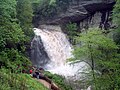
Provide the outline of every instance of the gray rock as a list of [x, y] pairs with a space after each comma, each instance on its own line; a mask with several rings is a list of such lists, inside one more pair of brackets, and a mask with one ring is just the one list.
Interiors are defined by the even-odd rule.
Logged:
[[44, 67], [44, 65], [48, 63], [50, 60], [46, 52], [44, 47], [40, 36], [35, 36], [31, 43], [31, 60], [34, 66], [40, 67]]
[[52, 18], [44, 22], [40, 22], [39, 24], [43, 23], [46, 24], [62, 24], [70, 22], [78, 22], [85, 19], [90, 16], [97, 12], [99, 12], [103, 13], [103, 11], [108, 12], [106, 11], [111, 11], [113, 7], [114, 3], [115, 5], [115, 0], [79, 0], [79, 1], [78, 3], [73, 0], [68, 8], [66, 12], [61, 12], [59, 15], [55, 16]]

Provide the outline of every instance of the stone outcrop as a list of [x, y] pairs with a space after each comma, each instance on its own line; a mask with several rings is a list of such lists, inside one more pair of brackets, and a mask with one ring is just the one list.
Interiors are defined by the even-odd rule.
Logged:
[[88, 17], [89, 17], [93, 15], [97, 12], [103, 13], [102, 14], [102, 18], [104, 18], [106, 14], [112, 10], [114, 3], [115, 5], [115, 0], [79, 0], [79, 3], [78, 3], [73, 0], [73, 1], [69, 6], [69, 7], [66, 12], [64, 12], [54, 17], [46, 22], [48, 24], [61, 24], [71, 22], [78, 22], [87, 18]]
[[32, 41], [31, 44], [31, 60], [33, 64], [34, 65], [38, 67], [44, 67], [45, 63], [46, 65], [50, 60], [46, 52], [43, 44], [40, 36], [35, 36]]
[[63, 25], [70, 22], [77, 23], [78, 27], [81, 29], [90, 27], [94, 27], [99, 26], [100, 28], [109, 29], [111, 25], [111, 21], [112, 19], [110, 18], [111, 14], [111, 12], [115, 3], [115, 0], [72, 0], [72, 1], [66, 11], [62, 12], [61, 12], [58, 14], [53, 16], [52, 18], [42, 21], [37, 18], [36, 18], [38, 22], [34, 22], [38, 24], [35, 25], [38, 26], [42, 24], [55, 25], [57, 24], [58, 25], [62, 24]]

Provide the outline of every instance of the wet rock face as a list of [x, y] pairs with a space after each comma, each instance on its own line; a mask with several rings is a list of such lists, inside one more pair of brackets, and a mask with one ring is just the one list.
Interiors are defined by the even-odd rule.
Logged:
[[69, 7], [66, 12], [64, 12], [54, 17], [50, 20], [49, 20], [45, 23], [50, 24], [61, 24], [71, 22], [78, 22], [87, 18], [93, 15], [97, 12], [99, 12], [103, 14], [102, 17], [103, 18], [106, 14], [106, 13], [111, 11], [113, 7], [114, 3], [115, 5], [115, 0], [79, 0], [75, 1], [77, 0], [72, 0], [72, 1], [69, 6]]
[[48, 63], [50, 60], [46, 52], [44, 47], [40, 36], [35, 36], [32, 42], [31, 43], [31, 58], [33, 65], [40, 67], [44, 67], [44, 65]]

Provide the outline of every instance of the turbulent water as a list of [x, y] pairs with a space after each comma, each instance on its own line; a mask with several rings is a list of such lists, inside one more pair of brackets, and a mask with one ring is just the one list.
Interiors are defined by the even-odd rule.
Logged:
[[32, 61], [34, 65], [40, 66], [40, 65], [47, 69], [49, 71], [53, 73], [55, 73], [66, 76], [77, 76], [73, 78], [77, 78], [78, 73], [80, 73], [87, 67], [86, 63], [82, 62], [81, 63], [71, 64], [66, 62], [69, 58], [73, 57], [72, 52], [71, 54], [72, 48], [72, 47], [67, 38], [66, 39], [66, 35], [61, 31], [59, 27], [54, 28], [56, 29], [42, 28], [43, 29], [34, 28], [35, 35], [36, 35], [32, 42]]

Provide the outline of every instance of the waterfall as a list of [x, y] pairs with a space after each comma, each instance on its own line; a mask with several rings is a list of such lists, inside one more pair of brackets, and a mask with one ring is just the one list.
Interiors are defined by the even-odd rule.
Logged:
[[44, 68], [53, 73], [55, 73], [66, 76], [74, 76], [82, 71], [83, 71], [83, 69], [87, 66], [84, 62], [73, 64], [75, 65], [66, 62], [69, 58], [73, 57], [72, 52], [71, 54], [72, 48], [72, 47], [65, 35], [60, 28], [61, 27], [56, 27], [52, 28], [50, 27], [44, 26], [44, 29], [42, 26], [42, 29], [34, 28], [35, 35], [36, 35], [31, 44], [32, 51], [31, 55], [33, 64], [39, 66], [44, 66]]

